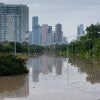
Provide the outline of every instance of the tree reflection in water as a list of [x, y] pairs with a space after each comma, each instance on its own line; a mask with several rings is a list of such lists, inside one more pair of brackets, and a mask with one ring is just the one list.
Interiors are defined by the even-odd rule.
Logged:
[[74, 66], [78, 67], [79, 71], [84, 72], [87, 74], [86, 80], [92, 83], [93, 84], [100, 83], [100, 62], [96, 61], [97, 62], [93, 62], [88, 60], [83, 60], [79, 58], [74, 57], [76, 58], [71, 58], [70, 56], [69, 63], [73, 64], [71, 65], [76, 65]]

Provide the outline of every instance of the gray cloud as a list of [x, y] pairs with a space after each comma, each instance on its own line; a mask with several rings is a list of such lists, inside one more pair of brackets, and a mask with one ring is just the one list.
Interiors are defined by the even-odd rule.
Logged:
[[60, 6], [73, 5], [79, 5], [90, 6], [94, 6], [98, 5], [99, 7], [100, 3], [100, 0], [85, 0], [87, 1], [83, 0], [0, 0], [1, 2], [8, 3], [17, 3], [30, 4], [37, 3], [43, 5], [48, 5], [46, 6], [50, 5], [54, 6], [59, 5]]
[[36, 16], [36, 14], [39, 18], [40, 24], [49, 23], [47, 24], [55, 26], [56, 22], [57, 24], [58, 22], [63, 24], [63, 29], [66, 36], [72, 35], [76, 34], [77, 26], [78, 24], [82, 23], [86, 26], [85, 27], [91, 24], [91, 23], [95, 23], [99, 21], [100, 21], [100, 0], [0, 0], [0, 1], [4, 3], [14, 4], [18, 3], [16, 4], [27, 4], [29, 6], [30, 10], [30, 31], [31, 29], [31, 23], [32, 19], [31, 21], [32, 16]]

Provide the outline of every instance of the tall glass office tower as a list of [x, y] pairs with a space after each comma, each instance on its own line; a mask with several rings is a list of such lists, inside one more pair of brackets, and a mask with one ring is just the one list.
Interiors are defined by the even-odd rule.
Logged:
[[39, 24], [38, 23], [38, 18], [39, 17], [35, 16], [33, 17], [32, 18], [32, 44], [37, 45], [41, 45], [41, 38], [42, 40], [41, 32], [41, 28]]

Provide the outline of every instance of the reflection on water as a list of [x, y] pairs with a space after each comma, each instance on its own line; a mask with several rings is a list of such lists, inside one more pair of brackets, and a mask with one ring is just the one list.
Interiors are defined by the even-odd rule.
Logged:
[[[45, 75], [47, 75], [49, 73], [53, 73], [53, 70], [55, 70], [56, 75], [58, 75], [62, 74], [62, 70], [64, 62], [67, 62], [67, 58], [60, 57], [54, 56], [50, 56], [44, 55], [42, 56], [37, 56], [33, 58], [30, 58], [30, 65], [32, 69], [32, 72], [33, 82], [39, 82], [39, 74], [41, 73]], [[70, 65], [70, 62], [72, 66], [73, 64], [75, 68], [77, 65], [78, 71], [78, 72], [82, 73], [86, 73], [87, 75], [86, 80], [92, 83], [92, 84], [95, 83], [100, 83], [100, 68], [99, 64], [95, 63], [97, 64], [93, 64], [93, 62], [87, 60], [83, 60], [85, 61], [75, 58], [69, 58], [68, 64], [69, 63]], [[68, 66], [67, 64], [66, 66]], [[68, 70], [67, 68], [66, 70]]]
[[32, 72], [33, 82], [39, 82], [39, 74], [41, 73], [45, 75], [49, 74], [47, 73], [52, 73], [53, 69], [55, 69], [55, 73], [58, 75], [62, 74], [62, 72], [63, 62], [65, 58], [59, 57], [52, 57], [44, 55], [42, 56], [38, 56], [34, 58], [32, 58], [30, 59], [31, 63], [31, 65], [30, 65], [32, 68]]
[[83, 60], [76, 58], [71, 58], [69, 59], [69, 63], [70, 63], [75, 66], [76, 64], [76, 68], [77, 66], [80, 72], [85, 72], [87, 75], [86, 80], [92, 83], [92, 84], [99, 83], [100, 83], [100, 66], [99, 62], [92, 63], [94, 62], [87, 60]]
[[[68, 59], [63, 57], [43, 55], [44, 56], [37, 56], [29, 59], [29, 64], [31, 73], [30, 75], [30, 79], [32, 79], [33, 83], [30, 87], [34, 87], [34, 89], [30, 88], [30, 92], [31, 90], [33, 92], [32, 97], [36, 99], [37, 100], [56, 100], [54, 99], [61, 100], [66, 100], [67, 97], [68, 99], [69, 100], [74, 100], [73, 96], [74, 97], [78, 98], [75, 100], [98, 100], [100, 96], [100, 68], [98, 64], [93, 65], [93, 63], [91, 62], [86, 61], [78, 60], [75, 58], [70, 58]], [[38, 94], [38, 98], [37, 96]], [[58, 99], [57, 97], [58, 95]], [[47, 99], [48, 98], [50, 99]]]
[[29, 58], [28, 62], [27, 60], [27, 65], [29, 69], [29, 75], [24, 75], [8, 77], [0, 77], [0, 99], [7, 100], [56, 100], [54, 99], [61, 100], [66, 100], [66, 98], [69, 100], [99, 100], [100, 98], [100, 68], [99, 64], [88, 61], [87, 60], [85, 61], [78, 59], [74, 58], [70, 58], [68, 59], [63, 57], [43, 55], [44, 56], [37, 56]]
[[0, 77], [0, 99], [9, 98], [16, 98], [20, 97], [20, 98], [28, 96], [29, 92], [29, 88], [28, 75], [20, 75], [18, 76], [14, 76], [4, 77]]

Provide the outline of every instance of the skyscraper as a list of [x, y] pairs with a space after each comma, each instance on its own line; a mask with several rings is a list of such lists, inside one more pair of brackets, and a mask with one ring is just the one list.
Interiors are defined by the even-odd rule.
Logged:
[[2, 42], [6, 41], [10, 41], [11, 42], [16, 40], [16, 42], [18, 42], [23, 43], [21, 42], [25, 41], [25, 39], [27, 35], [29, 32], [29, 7], [28, 9], [27, 5], [12, 5], [0, 3], [0, 41]]
[[63, 44], [67, 44], [67, 40], [66, 37], [63, 37], [62, 42]]
[[47, 45], [51, 45], [53, 42], [52, 30], [52, 26], [48, 26], [48, 30], [47, 37]]
[[43, 24], [42, 27], [42, 45], [46, 46], [47, 44], [47, 39], [48, 29], [48, 25], [47, 24]]
[[39, 24], [38, 23], [38, 17], [36, 16], [35, 15], [32, 19], [32, 44], [36, 45], [40, 45], [41, 43], [41, 28]]
[[84, 35], [84, 29], [83, 24], [80, 24], [77, 28], [77, 40], [80, 40], [80, 37]]
[[62, 31], [62, 25], [58, 23], [57, 25], [56, 23], [55, 30], [55, 42], [58, 43], [62, 43], [63, 32]]
[[34, 26], [38, 26], [39, 25], [38, 22], [38, 17], [37, 16], [33, 16], [32, 21], [33, 28]]

